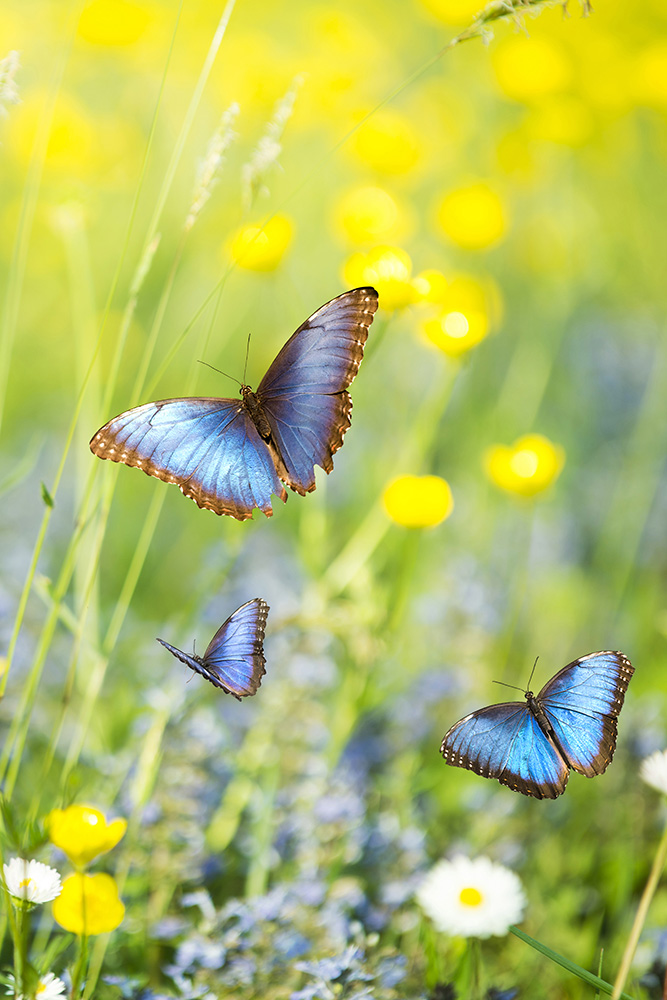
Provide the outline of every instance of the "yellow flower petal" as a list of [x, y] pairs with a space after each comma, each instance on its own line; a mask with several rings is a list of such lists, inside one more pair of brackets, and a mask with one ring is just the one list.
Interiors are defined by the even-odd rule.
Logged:
[[343, 270], [344, 281], [350, 287], [372, 285], [378, 291], [380, 304], [384, 309], [392, 310], [402, 308], [415, 300], [415, 291], [411, 281], [412, 261], [407, 252], [398, 247], [386, 246], [377, 246], [366, 253], [360, 252], [351, 255], [345, 263]]
[[485, 455], [485, 466], [487, 474], [493, 483], [506, 491], [519, 495], [531, 497], [545, 490], [558, 478], [565, 461], [565, 452], [561, 446], [553, 443], [547, 438], [538, 434], [530, 434], [519, 438], [511, 447], [496, 445], [488, 449]]
[[79, 35], [89, 43], [106, 46], [124, 46], [136, 42], [143, 34], [150, 21], [150, 15], [146, 6], [124, 0], [94, 0], [86, 6], [81, 15], [78, 30]]
[[480, 182], [451, 191], [444, 198], [439, 206], [437, 218], [440, 226], [447, 237], [455, 244], [465, 249], [476, 250], [487, 248], [499, 242], [505, 235], [507, 228], [506, 212], [503, 202], [498, 194], [486, 184]]
[[117, 819], [108, 823], [103, 813], [92, 807], [84, 805], [74, 805], [63, 810], [55, 809], [47, 816], [46, 821], [52, 843], [64, 851], [76, 867], [82, 867], [99, 855], [107, 852], [116, 846], [125, 833], [127, 826], [126, 819]]
[[568, 55], [555, 41], [544, 37], [526, 37], [522, 35], [516, 35], [499, 43], [491, 56], [499, 86], [506, 95], [514, 99], [528, 103], [538, 101], [545, 96], [562, 91], [570, 82], [572, 75], [572, 69]]
[[396, 112], [385, 109], [374, 114], [356, 133], [353, 140], [353, 148], [359, 158], [373, 169], [386, 174], [403, 174], [409, 172], [417, 163], [421, 156], [421, 147], [418, 136], [409, 120]]
[[75, 873], [64, 879], [62, 891], [53, 904], [53, 914], [55, 921], [66, 930], [79, 935], [96, 935], [112, 931], [118, 927], [123, 920], [125, 908], [118, 895], [117, 884], [111, 876], [106, 874], [97, 874], [92, 876]]
[[388, 516], [397, 524], [407, 527], [431, 527], [439, 524], [451, 515], [454, 505], [452, 493], [448, 483], [440, 477], [431, 475], [421, 476], [404, 475], [396, 479], [388, 485], [383, 494], [383, 503]]
[[365, 185], [350, 189], [340, 197], [334, 206], [333, 217], [334, 227], [353, 243], [372, 243], [395, 236], [399, 230], [406, 228], [398, 204], [389, 192], [377, 186]]
[[238, 230], [230, 241], [229, 248], [232, 257], [240, 267], [248, 270], [264, 272], [276, 269], [281, 262], [291, 243], [293, 234], [293, 224], [286, 215], [276, 214], [262, 227], [246, 226]]

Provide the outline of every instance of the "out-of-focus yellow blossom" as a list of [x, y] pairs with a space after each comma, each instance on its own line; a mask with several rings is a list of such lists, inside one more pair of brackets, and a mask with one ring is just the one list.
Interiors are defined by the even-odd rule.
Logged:
[[83, 867], [94, 858], [112, 849], [126, 833], [127, 823], [125, 819], [116, 819], [108, 823], [102, 812], [90, 806], [82, 805], [72, 805], [63, 810], [59, 809], [52, 810], [47, 817], [46, 822], [51, 842], [65, 852], [71, 861], [78, 867]]
[[414, 301], [415, 293], [411, 280], [412, 262], [410, 256], [401, 248], [382, 245], [373, 248], [367, 252], [358, 252], [351, 255], [343, 266], [343, 279], [349, 287], [372, 285], [378, 292], [381, 307], [388, 310], [398, 309], [407, 306]]
[[[482, 279], [467, 275], [452, 275], [448, 281], [440, 273], [438, 283], [432, 278], [432, 288], [430, 296], [420, 296], [420, 302], [436, 304], [438, 310], [429, 314], [420, 322], [420, 329], [427, 339], [449, 357], [458, 357], [479, 344], [500, 321], [502, 314], [502, 300], [496, 284], [489, 278]], [[420, 284], [416, 279], [414, 283], [418, 289]], [[440, 272], [424, 272], [436, 275]]]
[[532, 137], [543, 140], [573, 147], [582, 146], [590, 137], [593, 126], [593, 119], [589, 108], [579, 99], [566, 96], [557, 96], [547, 99], [535, 108], [527, 123], [526, 129]]
[[413, 280], [413, 284], [417, 297], [418, 301], [431, 304], [443, 304], [446, 300], [449, 284], [448, 280], [442, 272], [436, 269], [426, 269], [418, 274]]
[[374, 114], [355, 134], [353, 141], [353, 148], [357, 156], [366, 164], [377, 171], [387, 174], [403, 174], [409, 172], [418, 162], [421, 152], [421, 147], [417, 133], [407, 118], [394, 111], [384, 109]]
[[568, 86], [572, 77], [572, 68], [568, 54], [556, 41], [543, 37], [527, 37], [523, 35], [515, 35], [504, 40], [495, 47], [492, 53], [492, 62], [499, 86], [506, 95], [516, 100], [528, 103], [539, 101], [545, 96], [560, 92]]
[[405, 214], [391, 194], [381, 187], [369, 185], [363, 185], [351, 189], [342, 195], [334, 205], [333, 218], [335, 228], [344, 235], [347, 240], [356, 243], [371, 243], [394, 238], [404, 234], [406, 227]]
[[484, 460], [487, 474], [493, 483], [506, 491], [527, 497], [531, 497], [545, 490], [558, 478], [565, 461], [565, 452], [561, 446], [538, 434], [529, 434], [518, 439], [512, 446], [496, 445], [487, 450]]
[[466, 26], [471, 23], [474, 17], [484, 5], [480, 0], [421, 0], [424, 7], [440, 21], [449, 26]]
[[405, 475], [392, 481], [386, 488], [383, 494], [383, 503], [387, 514], [396, 523], [402, 526], [414, 528], [434, 527], [449, 517], [453, 510], [454, 502], [449, 484], [440, 477], [432, 475], [419, 476]]
[[[99, 163], [99, 138], [94, 120], [74, 96], [62, 93], [56, 104], [46, 152], [45, 168], [75, 176], [86, 176], [97, 171]], [[8, 129], [11, 137], [7, 145], [22, 163], [27, 163], [30, 159], [38, 121], [46, 95], [40, 94], [26, 99], [24, 103], [16, 108], [8, 122]]]
[[653, 43], [641, 51], [637, 57], [635, 71], [633, 75], [633, 89], [635, 97], [643, 104], [657, 106], [667, 105], [667, 41], [661, 40]]
[[290, 218], [282, 214], [276, 214], [262, 227], [251, 225], [240, 228], [230, 241], [229, 248], [232, 257], [240, 267], [248, 270], [264, 272], [276, 269], [281, 262], [291, 243], [293, 234], [293, 225]]
[[485, 249], [499, 242], [504, 237], [507, 227], [506, 211], [502, 200], [496, 191], [484, 183], [480, 182], [453, 190], [446, 195], [440, 204], [437, 217], [440, 226], [448, 238], [457, 245], [465, 249], [474, 250]]
[[56, 922], [66, 930], [79, 935], [97, 935], [110, 932], [117, 928], [123, 920], [125, 908], [119, 897], [117, 884], [112, 876], [105, 874], [85, 875], [78, 872], [67, 877], [63, 883], [62, 892], [53, 903], [53, 915]]
[[448, 310], [426, 320], [422, 324], [423, 331], [430, 341], [449, 357], [456, 357], [460, 356], [479, 344], [488, 335], [489, 329], [487, 316], [483, 312], [469, 310], [466, 315], [462, 312]]
[[86, 41], [92, 44], [106, 46], [125, 46], [136, 42], [144, 33], [151, 19], [151, 15], [147, 5], [130, 2], [126, 0], [94, 0], [83, 9], [79, 22], [78, 33]]

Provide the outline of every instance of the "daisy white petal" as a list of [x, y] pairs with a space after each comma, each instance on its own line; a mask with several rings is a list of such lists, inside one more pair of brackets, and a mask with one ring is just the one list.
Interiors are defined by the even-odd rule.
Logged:
[[643, 781], [658, 791], [667, 794], [667, 751], [657, 751], [643, 759], [640, 768], [640, 776]]
[[61, 884], [59, 872], [35, 860], [28, 860], [21, 858], [12, 858], [9, 863], [3, 865], [4, 879], [9, 893], [15, 898], [35, 904], [43, 903], [55, 899], [61, 892]]
[[[64, 982], [52, 973], [48, 973], [40, 978], [38, 985], [34, 993], [34, 1000], [57, 1000], [65, 992], [66, 986]], [[16, 1000], [26, 1000], [22, 994], [18, 994]]]
[[526, 903], [525, 897], [518, 875], [485, 857], [474, 859], [458, 856], [449, 861], [441, 861], [429, 872], [417, 890], [417, 901], [439, 930], [454, 936], [485, 938], [489, 936], [506, 934], [510, 926], [521, 919]]

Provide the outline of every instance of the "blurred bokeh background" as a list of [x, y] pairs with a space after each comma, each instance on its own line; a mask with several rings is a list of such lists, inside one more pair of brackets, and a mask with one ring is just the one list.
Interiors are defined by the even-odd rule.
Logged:
[[[134, 819], [121, 855], [128, 917], [108, 948], [106, 969], [174, 995], [284, 996], [306, 982], [293, 963], [358, 944], [372, 968], [377, 996], [420, 996], [455, 977], [462, 944], [435, 938], [416, 910], [411, 893], [428, 864], [451, 853], [487, 854], [520, 874], [529, 900], [524, 929], [580, 964], [613, 976], [660, 830], [660, 804], [635, 778], [641, 756], [665, 744], [666, 437], [667, 9], [662, 1], [599, 0], [593, 13], [543, 4], [496, 22], [432, 60], [473, 19], [479, 4], [465, 0], [348, 3], [187, 0], [5, 0], [0, 7], [0, 58], [7, 56], [0, 134], [0, 258], [3, 310], [0, 333], [1, 647], [12, 661], [0, 710], [8, 736], [1, 771], [18, 815], [37, 816], [74, 798]], [[142, 401], [186, 394], [235, 395], [235, 385], [197, 360], [241, 378], [250, 330], [249, 383], [255, 387], [277, 350], [308, 314], [347, 287], [376, 286], [381, 301], [353, 393], [353, 422], [331, 476], [319, 475], [317, 491], [244, 524], [199, 510], [170, 486], [92, 458], [87, 440], [110, 416]], [[613, 767], [595, 782], [574, 776], [561, 800], [539, 803], [444, 764], [437, 751], [442, 734], [462, 715], [497, 698], [492, 679], [523, 686], [538, 655], [537, 687], [571, 659], [597, 649], [622, 649], [635, 665]], [[202, 647], [235, 606], [257, 595], [270, 603], [266, 675], [256, 699], [240, 705], [193, 679], [153, 639]], [[586, 988], [512, 938], [484, 948], [487, 983], [529, 998], [579, 998]], [[226, 961], [206, 965], [200, 912], [183, 898], [205, 888], [218, 909], [246, 896], [275, 902], [252, 912], [253, 945], [228, 944]], [[666, 960], [659, 930], [667, 913], [665, 890], [658, 892], [633, 973], [636, 980]], [[296, 912], [303, 925], [284, 947], [272, 937]], [[296, 891], [305, 881], [322, 893], [311, 899]], [[391, 958], [396, 979], [376, 971]], [[646, 978], [636, 996], [657, 996]]]

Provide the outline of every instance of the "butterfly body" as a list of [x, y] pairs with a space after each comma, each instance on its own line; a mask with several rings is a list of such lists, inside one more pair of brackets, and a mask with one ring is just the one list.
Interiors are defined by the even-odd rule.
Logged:
[[302, 496], [315, 489], [315, 464], [329, 473], [333, 467], [333, 454], [340, 448], [349, 425], [352, 401], [347, 390], [358, 370], [368, 332], [378, 305], [377, 291], [369, 287], [350, 290], [325, 304], [300, 326], [279, 352], [254, 392], [248, 385], [241, 385], [241, 399], [189, 397], [162, 400], [135, 407], [110, 420], [91, 438], [90, 450], [99, 457], [139, 468], [147, 474], [176, 485], [200, 507], [243, 520], [251, 517], [255, 507], [272, 516], [271, 496], [288, 499], [284, 484]]
[[525, 703], [511, 702], [486, 707], [472, 713], [454, 725], [442, 740], [441, 753], [448, 764], [469, 769], [485, 777], [494, 778], [516, 791], [538, 798], [555, 798], [565, 790], [570, 768], [590, 778], [603, 773], [612, 760], [617, 740], [617, 720], [634, 668], [622, 652], [602, 651], [575, 660], [552, 677], [537, 695], [526, 690]]
[[203, 657], [185, 652], [162, 639], [156, 639], [177, 658], [214, 685], [237, 699], [255, 694], [266, 671], [263, 644], [269, 607], [263, 599], [256, 598], [239, 607], [220, 627], [210, 642]]

